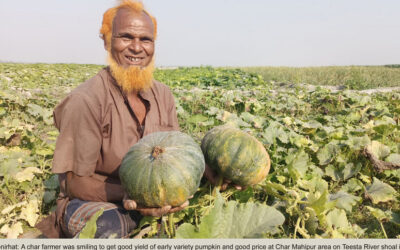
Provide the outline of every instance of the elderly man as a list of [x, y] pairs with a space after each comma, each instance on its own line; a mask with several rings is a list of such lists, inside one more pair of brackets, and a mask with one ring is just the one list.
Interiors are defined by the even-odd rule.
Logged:
[[[159, 131], [179, 130], [173, 95], [167, 86], [153, 79], [154, 59], [154, 46], [157, 28], [156, 21], [143, 7], [142, 3], [131, 0], [123, 0], [119, 5], [104, 12], [102, 27], [100, 31], [104, 46], [108, 53], [108, 66], [72, 91], [54, 110], [54, 122], [60, 133], [56, 143], [52, 172], [59, 174], [60, 192], [57, 202], [57, 210], [37, 225], [45, 236], [53, 238], [78, 236], [88, 220], [100, 209], [105, 209], [97, 221], [96, 238], [124, 237], [137, 226], [143, 215], [157, 216], [178, 211], [187, 206], [188, 201], [178, 207], [147, 208], [138, 206], [135, 201], [126, 199], [118, 175], [118, 170], [125, 153], [145, 135]], [[206, 166], [205, 176], [214, 184], [219, 177]], [[225, 181], [221, 189], [225, 189], [229, 181]]]
[[187, 206], [188, 201], [179, 207], [146, 208], [138, 207], [134, 200], [124, 200], [124, 193], [118, 177], [118, 169], [123, 157], [130, 147], [145, 135], [158, 131], [179, 130], [173, 95], [167, 86], [153, 79], [155, 41], [157, 28], [155, 19], [145, 10], [140, 2], [124, 0], [117, 6], [106, 11], [103, 17], [101, 36], [108, 54], [109, 67], [102, 69], [99, 73], [76, 88], [54, 109], [54, 122], [60, 133], [56, 144], [52, 171], [60, 176], [60, 193], [57, 203], [57, 211], [37, 226], [47, 237], [74, 237], [78, 235], [90, 217], [103, 207], [104, 211], [97, 221], [97, 230], [96, 237], [102, 238], [111, 237], [123, 237], [136, 227], [142, 215], [159, 216], [168, 213], [178, 211]]

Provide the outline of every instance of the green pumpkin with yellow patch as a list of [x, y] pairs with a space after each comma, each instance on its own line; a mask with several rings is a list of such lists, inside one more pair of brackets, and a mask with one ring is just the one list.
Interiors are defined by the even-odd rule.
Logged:
[[167, 132], [158, 132], [150, 134], [144, 137], [130, 149], [123, 159], [119, 170], [120, 182], [130, 198], [134, 200], [139, 204], [147, 207], [178, 206], [184, 203], [190, 196], [194, 194], [199, 186], [205, 167], [205, 161], [200, 147], [189, 135], [176, 131], [171, 131]]
[[222, 125], [214, 128], [207, 132], [202, 141], [201, 146], [207, 165], [222, 176], [230, 180], [234, 183], [243, 186], [250, 186], [259, 183], [265, 179], [270, 169], [270, 159], [268, 154], [262, 143], [257, 140], [256, 138], [241, 130], [228, 125]]

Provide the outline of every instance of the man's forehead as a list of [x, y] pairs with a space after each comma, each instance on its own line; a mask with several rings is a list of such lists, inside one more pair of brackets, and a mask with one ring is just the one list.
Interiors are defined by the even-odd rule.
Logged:
[[128, 20], [137, 19], [141, 20], [147, 23], [151, 29], [154, 29], [152, 20], [150, 16], [144, 11], [137, 11], [127, 8], [122, 8], [118, 10], [113, 21], [113, 29], [114, 27], [114, 26], [119, 24], [120, 23]]

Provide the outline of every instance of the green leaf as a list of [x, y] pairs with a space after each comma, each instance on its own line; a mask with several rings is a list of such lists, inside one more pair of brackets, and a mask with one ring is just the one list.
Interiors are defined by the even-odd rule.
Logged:
[[79, 238], [82, 239], [93, 239], [96, 233], [97, 229], [97, 219], [103, 214], [104, 210], [104, 208], [102, 208], [96, 212], [86, 223], [84, 227], [79, 234]]
[[396, 225], [400, 225], [400, 215], [399, 213], [395, 213], [391, 211], [390, 214], [391, 212], [391, 217], [390, 221], [393, 223], [398, 224]]
[[289, 137], [287, 133], [282, 130], [281, 134], [280, 132], [277, 138], [279, 139], [279, 141], [285, 144], [289, 143]]
[[357, 163], [355, 167], [353, 163], [347, 163], [343, 169], [342, 171], [343, 179], [346, 180], [354, 176], [361, 170], [362, 166], [362, 164], [361, 163]]
[[320, 192], [310, 193], [308, 195], [308, 200], [310, 204], [310, 207], [313, 208], [316, 213], [317, 216], [319, 216], [323, 214], [330, 209], [334, 207], [336, 202], [334, 201], [329, 201], [329, 194], [328, 190], [326, 190], [321, 194]]
[[311, 120], [307, 122], [302, 124], [303, 128], [308, 131], [309, 131], [323, 127], [321, 126], [323, 125], [319, 122], [315, 120]]
[[35, 165], [31, 156], [30, 158], [30, 151], [28, 150], [22, 149], [18, 147], [14, 147], [10, 149], [5, 148], [0, 146], [0, 176], [14, 176], [19, 172], [21, 171], [22, 167], [32, 167]]
[[4, 235], [8, 235], [7, 234], [10, 228], [8, 224], [4, 224], [0, 229], [0, 233]]
[[355, 122], [359, 121], [361, 117], [359, 113], [357, 112], [352, 112], [349, 114], [348, 115], [346, 119], [349, 122]]
[[33, 115], [31, 116], [39, 117], [44, 111], [42, 107], [38, 105], [31, 103], [26, 106], [28, 106], [28, 110], [27, 110], [29, 114]]
[[2, 227], [1, 231], [3, 232], [1, 233], [7, 234], [7, 238], [10, 239], [17, 239], [18, 235], [22, 234], [23, 232], [22, 223], [18, 221], [19, 222], [14, 223], [10, 228], [6, 223], [6, 226]]
[[380, 202], [386, 202], [394, 199], [394, 195], [396, 194], [396, 190], [391, 186], [385, 183], [374, 177], [373, 178], [373, 184], [369, 186], [366, 188], [366, 192], [367, 196], [371, 199], [374, 204], [376, 204]]
[[375, 218], [379, 221], [386, 221], [390, 219], [391, 218], [391, 214], [390, 211], [384, 211], [380, 209], [371, 207], [370, 206], [366, 206], [366, 207]]
[[365, 135], [362, 137], [350, 137], [346, 142], [345, 140], [345, 144], [349, 146], [349, 148], [355, 150], [359, 150], [363, 148], [369, 144], [371, 142], [369, 137], [367, 136], [369, 135]]
[[293, 124], [293, 121], [291, 117], [284, 117], [282, 120], [286, 126], [289, 126]]
[[255, 128], [262, 128], [265, 121], [265, 118], [253, 115], [247, 112], [243, 112], [240, 116], [243, 120], [244, 121], [251, 124]]
[[344, 210], [343, 209], [339, 209], [335, 208], [333, 210], [328, 213], [326, 217], [327, 219], [328, 226], [336, 228], [345, 228], [349, 226], [349, 222], [348, 222], [346, 214]]
[[203, 122], [208, 120], [208, 117], [204, 116], [200, 114], [195, 114], [197, 115], [190, 116], [187, 120], [187, 122], [196, 124], [200, 122]]
[[385, 161], [400, 165], [400, 154], [390, 154], [385, 160]]
[[372, 182], [371, 177], [367, 175], [365, 175], [361, 173], [359, 173], [358, 177], [360, 181], [361, 181], [367, 184], [371, 184]]
[[52, 191], [45, 191], [44, 195], [43, 196], [43, 200], [45, 204], [49, 204], [53, 202], [54, 200], [55, 202], [56, 196], [56, 191], [54, 190], [50, 190]]
[[341, 208], [347, 211], [347, 212], [351, 212], [353, 207], [353, 206], [362, 201], [362, 198], [347, 193], [343, 191], [340, 191], [335, 194], [331, 195], [330, 196], [330, 201], [336, 201], [336, 206], [337, 208]]
[[23, 206], [27, 204], [27, 202], [25, 201], [21, 201], [23, 202], [20, 202], [16, 204], [5, 207], [1, 212], [2, 215], [5, 215], [9, 213], [16, 208], [22, 207]]
[[21, 219], [23, 219], [28, 222], [28, 224], [32, 227], [34, 227], [38, 218], [39, 218], [39, 204], [37, 199], [33, 199], [31, 200], [30, 200], [26, 207], [22, 208], [20, 216]]
[[212, 106], [213, 107], [209, 107], [209, 108], [205, 113], [212, 116], [217, 115], [221, 112], [221, 110], [217, 108]]
[[249, 187], [239, 192], [235, 192], [232, 196], [234, 199], [240, 203], [244, 203], [255, 200], [254, 199], [254, 195], [253, 188]]
[[[151, 238], [152, 236], [157, 234], [159, 229], [158, 226], [158, 222], [157, 222], [159, 218], [158, 217], [150, 216], [143, 216], [143, 217], [140, 221], [139, 225], [136, 229], [131, 232], [132, 235], [136, 235], [143, 230], [143, 229], [148, 227], [149, 229], [150, 230], [146, 232], [147, 236]], [[184, 212], [185, 210], [180, 211], [183, 212], [183, 216], [185, 215]], [[174, 222], [177, 223], [178, 223], [178, 221]], [[175, 215], [174, 218], [175, 220]]]
[[140, 232], [144, 227], [148, 226], [150, 227], [150, 231], [146, 234], [150, 237], [157, 234], [158, 232], [158, 217], [148, 216], [143, 216], [143, 217], [140, 221], [139, 225], [133, 232], [133, 234], [136, 234]]
[[38, 155], [44, 156], [53, 155], [53, 150], [46, 148], [42, 148], [38, 149], [34, 152]]
[[223, 111], [219, 113], [216, 117], [218, 120], [222, 121], [227, 124], [229, 124], [235, 127], [251, 127], [251, 125], [245, 122], [235, 114], [224, 110]]
[[354, 193], [355, 192], [363, 189], [364, 187], [363, 183], [359, 180], [355, 178], [351, 178], [353, 179], [348, 180], [346, 184], [342, 186], [341, 190], [345, 192], [350, 192]]
[[309, 163], [309, 157], [307, 153], [306, 153], [302, 150], [301, 150], [297, 152], [292, 152], [286, 157], [285, 161], [286, 161], [289, 172], [293, 177], [297, 179], [303, 177], [308, 169]]
[[334, 131], [330, 133], [329, 134], [330, 137], [334, 139], [339, 140], [343, 138], [344, 133], [343, 128], [339, 128]]
[[41, 170], [35, 167], [30, 167], [23, 169], [23, 171], [19, 172], [15, 175], [15, 179], [19, 182], [27, 181], [31, 181], [34, 177], [35, 172], [36, 173], [39, 174], [44, 173]]
[[322, 193], [326, 190], [328, 189], [328, 183], [323, 179], [319, 176], [315, 176], [310, 180], [301, 179], [297, 180], [298, 185], [302, 188], [309, 191], [310, 192], [318, 192]]
[[336, 181], [340, 180], [341, 176], [339, 171], [334, 165], [330, 165], [325, 168], [325, 175], [326, 175], [332, 178], [332, 180]]
[[396, 121], [392, 118], [387, 116], [383, 116], [380, 120], [376, 120], [375, 122], [375, 126], [386, 125], [391, 125], [395, 126], [397, 125]]
[[282, 127], [282, 125], [277, 122], [273, 121], [271, 121], [268, 127], [265, 129], [263, 134], [261, 135], [266, 139], [266, 143], [269, 144], [274, 144], [276, 138], [283, 139], [285, 144], [288, 141], [285, 141], [285, 136], [288, 137]]
[[5, 114], [6, 114], [6, 110], [2, 107], [0, 107], [0, 116], [1, 116]]
[[48, 179], [43, 182], [44, 185], [46, 189], [55, 190], [59, 187], [59, 183], [58, 176], [59, 175], [55, 174], [53, 175]]
[[377, 132], [382, 134], [386, 133], [384, 132], [391, 129], [389, 128], [396, 126], [396, 121], [392, 119], [393, 118], [387, 116], [383, 116], [380, 120], [376, 120], [374, 124], [374, 128], [373, 129]]
[[0, 127], [0, 138], [8, 139], [9, 134], [10, 134], [9, 130], [5, 127]]
[[230, 201], [226, 204], [218, 192], [214, 205], [209, 214], [203, 217], [198, 229], [193, 225], [186, 223], [182, 224], [177, 230], [176, 235], [177, 238], [254, 238], [259, 237], [268, 232], [272, 233], [276, 232], [278, 226], [282, 225], [284, 221], [284, 216], [276, 209], [263, 204], [258, 204], [250, 202], [246, 203], [239, 203], [235, 201]]
[[370, 145], [367, 146], [370, 151], [375, 156], [379, 159], [383, 159], [384, 158], [390, 154], [390, 148], [387, 146], [377, 141], [372, 141]]
[[333, 144], [326, 144], [323, 148], [318, 151], [317, 156], [320, 165], [326, 165], [333, 161], [339, 151], [339, 147], [337, 145]]
[[214, 125], [214, 120], [212, 119], [207, 121], [201, 122], [199, 122], [198, 125], [201, 126], [210, 126]]
[[293, 133], [290, 138], [291, 142], [299, 148], [306, 147], [311, 144], [312, 144], [312, 141], [309, 139], [303, 136], [298, 135]]

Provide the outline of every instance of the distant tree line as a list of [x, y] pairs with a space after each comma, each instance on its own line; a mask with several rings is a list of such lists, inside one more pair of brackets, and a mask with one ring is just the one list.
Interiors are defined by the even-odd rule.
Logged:
[[383, 65], [386, 67], [393, 68], [400, 68], [400, 64], [391, 64], [387, 65]]

